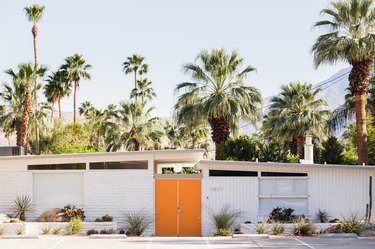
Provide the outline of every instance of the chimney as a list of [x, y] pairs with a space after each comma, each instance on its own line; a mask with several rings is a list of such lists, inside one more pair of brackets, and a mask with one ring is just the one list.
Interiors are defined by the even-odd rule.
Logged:
[[305, 139], [304, 152], [304, 160], [301, 160], [301, 163], [306, 164], [314, 164], [314, 160], [313, 149], [314, 145], [312, 143], [312, 136], [310, 135], [306, 135]]

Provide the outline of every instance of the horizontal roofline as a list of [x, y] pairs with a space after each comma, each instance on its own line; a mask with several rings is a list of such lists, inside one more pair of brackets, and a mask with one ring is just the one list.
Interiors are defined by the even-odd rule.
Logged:
[[346, 169], [367, 170], [375, 170], [375, 166], [371, 166], [365, 165], [367, 166], [355, 165], [357, 166], [352, 165], [348, 165], [326, 164], [310, 164], [290, 163], [286, 163], [264, 162], [260, 162], [238, 161], [233, 161], [213, 160], [202, 160], [198, 162], [198, 167], [199, 169], [199, 164], [205, 165], [212, 164], [223, 164], [230, 165], [237, 164], [235, 165], [257, 166], [272, 166], [285, 167], [306, 168], [334, 168], [339, 169], [343, 168]]
[[166, 154], [177, 154], [181, 153], [185, 154], [194, 153], [200, 153], [203, 157], [204, 149], [177, 149], [175, 150], [157, 150], [135, 151], [113, 152], [101, 152], [87, 153], [65, 154], [40, 155], [31, 155], [9, 156], [0, 156], [0, 161], [19, 160], [32, 159], [30, 160], [39, 159], [70, 158], [82, 158], [91, 157], [96, 158], [94, 157], [111, 156], [128, 156], [135, 155]]

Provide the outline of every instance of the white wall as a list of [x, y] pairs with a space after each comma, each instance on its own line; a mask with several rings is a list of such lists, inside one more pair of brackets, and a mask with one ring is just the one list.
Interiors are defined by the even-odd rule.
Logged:
[[232, 209], [241, 211], [244, 215], [237, 220], [242, 222], [248, 219], [254, 223], [264, 218], [259, 216], [259, 179], [256, 177], [209, 177], [209, 169], [238, 170], [258, 171], [259, 176], [261, 171], [293, 172], [308, 173], [308, 213], [313, 219], [318, 209], [324, 209], [330, 214], [332, 219], [347, 216], [349, 212], [354, 212], [364, 216], [366, 205], [369, 201], [369, 175], [373, 176], [373, 206], [372, 213], [374, 218], [375, 214], [375, 167], [367, 167], [359, 166], [351, 167], [347, 166], [341, 167], [312, 165], [290, 164], [254, 163], [217, 161], [201, 161], [197, 167], [203, 171], [202, 192], [203, 235], [211, 235], [215, 230], [209, 217], [209, 209], [218, 210], [225, 204], [229, 204]]

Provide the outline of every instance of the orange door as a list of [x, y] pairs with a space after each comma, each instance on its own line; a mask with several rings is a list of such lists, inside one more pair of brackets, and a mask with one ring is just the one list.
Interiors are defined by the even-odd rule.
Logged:
[[155, 223], [156, 235], [161, 236], [201, 236], [201, 180], [155, 180], [155, 210], [156, 208]]
[[180, 207], [179, 224], [179, 236], [201, 236], [201, 180], [179, 180], [179, 203]]
[[155, 220], [155, 229], [156, 235], [161, 236], [177, 236], [177, 214], [178, 216], [176, 205], [177, 207], [177, 180], [155, 180], [155, 207], [156, 211]]

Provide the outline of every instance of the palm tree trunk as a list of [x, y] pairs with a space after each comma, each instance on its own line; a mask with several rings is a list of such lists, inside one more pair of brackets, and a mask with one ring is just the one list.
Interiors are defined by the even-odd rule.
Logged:
[[358, 160], [358, 164], [361, 165], [363, 164], [368, 165], [368, 154], [367, 137], [366, 116], [366, 96], [368, 95], [362, 94], [360, 95], [355, 95], [355, 105], [356, 117], [357, 139], [357, 146]]
[[365, 61], [352, 62], [352, 69], [349, 75], [350, 90], [355, 97], [356, 124], [357, 132], [357, 141], [358, 165], [368, 164], [368, 151], [367, 140], [366, 117], [366, 99], [368, 91], [370, 72], [371, 72], [372, 60], [363, 60]]
[[77, 86], [77, 82], [74, 82], [74, 123], [76, 123], [76, 96]]
[[135, 151], [140, 151], [140, 144], [137, 139], [134, 139], [135, 149]]
[[228, 120], [227, 120], [223, 117], [212, 117], [212, 116], [208, 118], [208, 121], [211, 127], [212, 133], [211, 131], [212, 137], [212, 139], [215, 144], [216, 152], [216, 159], [221, 146], [229, 137], [230, 133], [230, 125]]
[[193, 139], [192, 142], [192, 149], [195, 149], [196, 147], [196, 139]]
[[56, 103], [52, 102], [52, 106], [51, 115], [51, 119], [53, 123], [54, 120], [54, 104]]
[[58, 98], [58, 102], [59, 116], [60, 122], [62, 120], [62, 116], [61, 105], [61, 100], [62, 99]]
[[[35, 22], [32, 29], [33, 39], [34, 57], [34, 67], [36, 68], [38, 67], [37, 52], [36, 37], [37, 39], [38, 29], [36, 24]], [[40, 129], [37, 120], [36, 121], [35, 132], [36, 140], [36, 144], [35, 146], [36, 150], [36, 154], [38, 155], [40, 151], [39, 152], [40, 138]], [[34, 102], [35, 100], [35, 107], [34, 112], [36, 113], [38, 109], [38, 105], [37, 86], [37, 78], [34, 83], [35, 91]]]
[[22, 116], [21, 138], [21, 146], [23, 146], [25, 151], [25, 154], [27, 154], [28, 150], [28, 138], [29, 120], [29, 116], [31, 112], [31, 96], [30, 89], [27, 89], [25, 96], [24, 107], [23, 113]]

